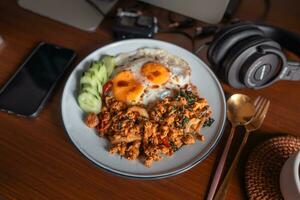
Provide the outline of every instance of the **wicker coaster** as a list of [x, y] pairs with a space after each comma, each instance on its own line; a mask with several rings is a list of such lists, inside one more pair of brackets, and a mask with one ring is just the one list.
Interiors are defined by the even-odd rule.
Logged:
[[248, 198], [252, 200], [269, 199], [283, 199], [280, 191], [279, 180], [281, 169], [283, 165], [290, 155], [300, 150], [300, 138], [291, 136], [284, 136], [280, 137], [276, 137], [271, 139], [256, 147], [249, 157], [246, 164], [245, 175], [245, 181]]

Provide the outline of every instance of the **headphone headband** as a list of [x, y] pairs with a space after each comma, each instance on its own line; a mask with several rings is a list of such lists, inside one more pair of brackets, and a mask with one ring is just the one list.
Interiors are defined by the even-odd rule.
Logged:
[[290, 51], [299, 56], [300, 56], [300, 36], [296, 34], [281, 28], [276, 27], [268, 25], [262, 24], [255, 24], [265, 35], [265, 36], [270, 38], [277, 42], [284, 48]]

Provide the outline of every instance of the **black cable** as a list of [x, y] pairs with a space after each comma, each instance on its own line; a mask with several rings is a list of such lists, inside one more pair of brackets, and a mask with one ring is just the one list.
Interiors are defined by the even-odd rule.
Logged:
[[180, 30], [174, 29], [170, 29], [168, 30], [164, 30], [157, 32], [160, 33], [168, 33], [175, 34], [179, 34], [184, 36], [190, 40], [192, 45], [192, 50], [193, 52], [195, 48], [195, 44], [194, 37], [189, 34], [186, 32]]
[[185, 19], [181, 21], [175, 20], [173, 19], [173, 15], [174, 13], [170, 11], [168, 11], [168, 20], [170, 23], [181, 22], [186, 20], [187, 18], [188, 17], [183, 18]]
[[257, 21], [261, 22], [266, 20], [267, 17], [269, 13], [271, 6], [271, 1], [269, 0], [263, 0], [264, 2], [264, 10], [261, 16]]
[[195, 30], [196, 34], [195, 32], [195, 37], [200, 38], [204, 38], [215, 34], [220, 28], [218, 26], [214, 25], [207, 25], [209, 26], [204, 26], [196, 27]]
[[94, 8], [104, 17], [106, 17], [106, 15], [99, 7], [93, 0], [85, 0], [86, 2]]
[[[271, 6], [271, 1], [269, 0], [262, 0], [263, 2], [263, 10], [259, 17], [255, 20], [253, 21], [258, 22], [262, 22], [266, 20], [270, 10]], [[231, 17], [233, 17], [233, 13], [229, 14], [231, 15], [226, 15], [227, 13], [225, 12], [222, 22], [225, 24], [231, 24], [234, 19], [235, 21], [235, 19]], [[231, 2], [236, 3], [238, 4], [234, 5], [235, 9], [237, 8], [239, 3], [240, 3], [241, 0], [239, 0], [235, 2], [233, 1]]]
[[189, 28], [195, 26], [195, 22], [197, 22], [193, 19], [188, 17], [184, 17], [184, 20], [180, 20], [180, 21], [173, 19], [172, 15], [175, 13], [169, 11], [168, 14], [168, 21], [170, 22], [169, 27], [172, 28], [176, 28], [180, 29]]
[[[202, 27], [197, 27], [196, 30], [195, 38], [202, 38], [207, 37], [213, 35], [220, 30], [220, 27], [216, 26], [206, 26]], [[264, 10], [260, 17], [255, 21], [257, 22], [261, 22], [265, 21], [269, 13], [271, 6], [271, 1], [269, 0], [263, 0], [264, 4]], [[200, 45], [201, 46], [194, 50], [196, 54], [200, 52], [204, 47], [209, 46], [208, 42], [204, 44]], [[238, 19], [232, 19], [230, 22], [230, 24], [231, 24], [242, 22]]]
[[195, 52], [193, 53], [197, 55], [198, 53], [199, 55], [199, 51], [200, 53], [204, 48], [209, 47], [209, 46], [211, 43], [211, 41], [207, 42], [206, 42], [202, 44], [196, 49], [192, 52]]
[[180, 21], [173, 19], [173, 16], [171, 16], [175, 13], [169, 11], [168, 14], [169, 28], [170, 29], [160, 30], [159, 29], [158, 33], [162, 33], [179, 34], [189, 39], [192, 45], [192, 51], [194, 51], [195, 47], [195, 38], [196, 37], [192, 36], [186, 32], [179, 29], [183, 29], [187, 28], [192, 27], [195, 25], [195, 20], [188, 17], [184, 17], [184, 20]]

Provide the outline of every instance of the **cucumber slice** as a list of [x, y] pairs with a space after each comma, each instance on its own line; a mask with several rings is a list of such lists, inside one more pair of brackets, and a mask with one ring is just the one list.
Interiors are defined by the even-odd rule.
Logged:
[[93, 87], [89, 84], [84, 84], [81, 89], [80, 92], [81, 93], [86, 92], [92, 94], [97, 97], [98, 100], [101, 100], [100, 94], [98, 90], [96, 90], [98, 89]]
[[98, 99], [97, 98], [96, 96], [90, 93], [86, 92], [81, 92], [83, 93], [80, 93], [77, 100], [78, 100], [79, 105], [83, 111], [90, 113], [90, 112], [98, 114], [101, 111], [102, 101]]
[[101, 62], [99, 61], [93, 61], [92, 64], [91, 64], [89, 69], [87, 70], [95, 71], [96, 72], [97, 71], [98, 73], [101, 65]]
[[113, 56], [109, 56], [107, 55], [105, 56], [101, 59], [101, 60], [105, 66], [107, 70], [108, 77], [110, 77], [114, 69], [116, 64], [115, 63], [115, 58]]
[[107, 70], [103, 63], [103, 62], [98, 61], [94, 61], [91, 65], [92, 66], [88, 69], [88, 73], [92, 73], [96, 78], [97, 79], [101, 82], [101, 83], [103, 86], [108, 79]]
[[102, 64], [100, 63], [96, 64], [94, 64], [88, 71], [88, 72], [93, 74], [94, 77], [98, 80], [99, 80], [99, 81], [102, 85], [104, 84], [103, 81], [105, 80], [105, 76], [104, 78], [101, 71], [101, 69], [100, 69]]
[[98, 76], [100, 67], [100, 64], [99, 66], [97, 65], [93, 65], [92, 67], [88, 69], [88, 72], [93, 72], [97, 77], [98, 79], [99, 77]]
[[105, 66], [104, 66], [102, 62], [99, 69], [99, 74], [101, 78], [100, 80], [101, 80], [102, 85], [103, 85], [107, 82], [108, 78], [107, 70]]
[[92, 85], [88, 83], [83, 83], [85, 84], [81, 84], [81, 88], [88, 87], [92, 87], [96, 92], [97, 90], [98, 94], [102, 94], [103, 92], [103, 87], [101, 83], [99, 83], [96, 85], [92, 86]]
[[97, 89], [98, 93], [102, 95], [103, 93], [103, 86], [102, 85], [98, 85]]
[[100, 61], [94, 61], [91, 65], [89, 69], [84, 73], [80, 80], [80, 92], [77, 98], [78, 103], [82, 110], [86, 112], [92, 112], [98, 114], [101, 110], [102, 102], [101, 98], [102, 90], [102, 86], [107, 82], [108, 78], [112, 73], [114, 69], [115, 65], [115, 61], [114, 57], [110, 56], [106, 56]]
[[89, 84], [96, 89], [100, 86], [99, 85], [101, 86], [101, 82], [97, 79], [95, 73], [90, 71], [87, 72], [86, 71], [82, 77], [81, 77], [80, 81], [80, 85], [87, 84]]

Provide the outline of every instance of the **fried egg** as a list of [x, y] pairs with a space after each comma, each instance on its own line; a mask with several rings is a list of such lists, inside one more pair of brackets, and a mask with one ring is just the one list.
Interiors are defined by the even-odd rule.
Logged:
[[111, 79], [113, 85], [111, 94], [118, 100], [131, 104], [142, 104], [147, 105], [172, 94], [172, 91], [182, 88], [186, 88], [190, 86], [190, 67], [186, 61], [161, 49], [144, 48], [133, 52], [119, 54], [116, 58], [116, 62], [117, 66]]

